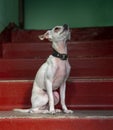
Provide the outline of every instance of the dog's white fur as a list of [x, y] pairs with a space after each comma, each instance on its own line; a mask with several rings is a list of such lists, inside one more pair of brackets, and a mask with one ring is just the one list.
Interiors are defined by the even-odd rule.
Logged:
[[[15, 109], [15, 111], [25, 112], [38, 113], [51, 113], [53, 114], [61, 111], [55, 109], [55, 105], [59, 102], [59, 97], [61, 98], [61, 102], [62, 110], [66, 113], [71, 113], [74, 111], [68, 109], [66, 106], [65, 101], [66, 81], [70, 72], [70, 65], [67, 58], [67, 60], [62, 60], [59, 58], [50, 55], [45, 63], [41, 66], [36, 75], [33, 86], [31, 99], [32, 107], [31, 109]], [[69, 39], [70, 39], [70, 31], [68, 26], [67, 25], [63, 26], [57, 26], [55, 27], [51, 30], [49, 30], [44, 34], [38, 37], [42, 40], [47, 39], [50, 41], [52, 41], [52, 46], [55, 50], [61, 54], [67, 54], [67, 45], [66, 41]], [[60, 97], [59, 95], [57, 91], [56, 91], [59, 87], [60, 89]], [[66, 29], [65, 27], [66, 26]]]

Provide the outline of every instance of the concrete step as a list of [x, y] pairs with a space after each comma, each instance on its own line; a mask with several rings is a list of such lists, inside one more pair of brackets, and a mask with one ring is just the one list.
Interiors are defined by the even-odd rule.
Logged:
[[[113, 66], [112, 68], [113, 61], [113, 57], [105, 57], [103, 58], [75, 58], [69, 59], [71, 66], [72, 67], [70, 76], [79, 77], [105, 77], [113, 77]], [[45, 59], [0, 59], [0, 79], [11, 79], [15, 78], [24, 79], [34, 79], [35, 76], [37, 71], [42, 64], [43, 63], [47, 60]]]
[[[91, 109], [95, 110], [100, 109], [112, 110], [113, 108], [113, 79], [90, 79], [92, 78], [84, 79], [78, 79], [71, 77], [70, 77], [67, 82], [66, 97], [66, 101], [67, 107], [74, 110], [81, 109], [91, 110]], [[0, 83], [0, 110], [11, 110], [15, 108], [30, 108], [31, 106], [30, 100], [33, 82], [33, 80], [1, 80]], [[60, 108], [61, 108], [61, 105], [59, 104], [55, 107]]]
[[0, 129], [3, 130], [23, 130], [46, 130], [44, 129], [49, 130], [113, 130], [113, 111], [76, 111], [72, 114], [70, 114], [58, 113], [54, 115], [46, 114], [35, 114], [23, 113], [8, 111], [3, 111], [1, 112], [0, 113]]
[[[2, 53], [3, 58], [47, 58], [52, 52], [52, 50], [51, 43], [49, 42], [42, 43], [40, 42], [38, 43], [33, 43], [29, 44], [25, 43], [6, 43], [2, 44], [2, 49], [3, 55]], [[75, 42], [69, 42], [68, 45], [68, 49], [69, 57], [73, 58], [80, 57], [106, 57], [113, 56], [113, 40], [106, 40], [102, 41], [93, 41]]]

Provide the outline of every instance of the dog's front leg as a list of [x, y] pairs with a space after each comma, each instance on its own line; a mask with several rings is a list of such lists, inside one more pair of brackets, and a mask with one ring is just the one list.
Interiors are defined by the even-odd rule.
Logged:
[[65, 100], [66, 86], [66, 82], [65, 82], [61, 85], [60, 90], [61, 104], [62, 108], [65, 113], [73, 113], [73, 111], [72, 110], [68, 110], [68, 108], [66, 106]]
[[53, 114], [55, 113], [54, 103], [54, 99], [52, 89], [52, 82], [48, 79], [46, 79], [46, 87], [48, 95], [49, 103], [49, 112]]

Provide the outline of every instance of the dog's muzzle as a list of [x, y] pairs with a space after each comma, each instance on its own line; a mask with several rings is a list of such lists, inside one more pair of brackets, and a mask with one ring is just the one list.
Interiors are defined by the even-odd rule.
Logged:
[[53, 50], [52, 56], [59, 58], [62, 60], [67, 60], [68, 56], [67, 54], [62, 54], [58, 52], [54, 49]]
[[68, 30], [68, 25], [66, 24], [63, 25], [64, 29], [64, 30]]

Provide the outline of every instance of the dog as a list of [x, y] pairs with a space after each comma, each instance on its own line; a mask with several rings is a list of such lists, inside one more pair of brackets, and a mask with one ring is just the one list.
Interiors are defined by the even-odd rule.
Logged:
[[[55, 105], [58, 104], [59, 100], [61, 100], [61, 106], [64, 113], [73, 113], [73, 111], [68, 109], [66, 106], [65, 101], [66, 83], [67, 78], [68, 79], [70, 72], [71, 68], [69, 62], [68, 63], [67, 46], [67, 40], [70, 40], [70, 30], [68, 25], [66, 24], [62, 25], [64, 26], [57, 26], [52, 29], [47, 31], [47, 32], [42, 35], [39, 36], [40, 40], [48, 39], [48, 40], [52, 42], [53, 53], [49, 56], [47, 60], [39, 69], [36, 75], [33, 85], [32, 93], [31, 97], [31, 101], [32, 107], [29, 109], [15, 109], [15, 111], [25, 112], [36, 113], [50, 113], [54, 114], [57, 112], [61, 112], [61, 110], [59, 109], [55, 109]], [[59, 87], [60, 89], [60, 94], [56, 91]]]

